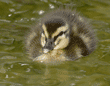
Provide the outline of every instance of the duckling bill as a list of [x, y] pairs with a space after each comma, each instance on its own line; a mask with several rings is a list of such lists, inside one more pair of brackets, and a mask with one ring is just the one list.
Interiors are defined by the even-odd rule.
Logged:
[[95, 49], [96, 45], [96, 41], [94, 33], [87, 21], [83, 18], [73, 11], [68, 9], [58, 9], [58, 10], [51, 12], [47, 14], [42, 18], [41, 19], [36, 25], [30, 32], [27, 37], [26, 43], [26, 47], [28, 51], [29, 57], [35, 61], [60, 61], [73, 60], [83, 57], [81, 56], [86, 56], [93, 52]]

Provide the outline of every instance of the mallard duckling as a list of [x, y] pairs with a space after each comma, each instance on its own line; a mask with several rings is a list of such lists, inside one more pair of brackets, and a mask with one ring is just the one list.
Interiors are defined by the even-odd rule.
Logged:
[[80, 58], [83, 56], [87, 56], [88, 55], [92, 52], [93, 52], [96, 46], [96, 41], [93, 30], [91, 29], [90, 25], [86, 22], [84, 18], [83, 18], [73, 11], [72, 10], [64, 9], [58, 9], [58, 10], [51, 12], [45, 15], [35, 27], [31, 30], [30, 34], [28, 34], [26, 42], [26, 48], [28, 49], [29, 57], [33, 59], [33, 61], [41, 61], [39, 62], [47, 61], [54, 62], [52, 61], [57, 61], [74, 60]]

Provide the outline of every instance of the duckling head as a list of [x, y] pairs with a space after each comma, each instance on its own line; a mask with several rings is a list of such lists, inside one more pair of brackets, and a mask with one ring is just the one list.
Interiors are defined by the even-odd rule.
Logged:
[[41, 49], [43, 49], [43, 53], [48, 53], [50, 51], [54, 50], [63, 49], [67, 47], [69, 43], [69, 39], [70, 41], [69, 36], [70, 31], [69, 26], [65, 20], [61, 18], [57, 17], [55, 17], [53, 18], [46, 19], [46, 21], [44, 21], [41, 25], [41, 26], [43, 30], [41, 34], [41, 44], [43, 48]]

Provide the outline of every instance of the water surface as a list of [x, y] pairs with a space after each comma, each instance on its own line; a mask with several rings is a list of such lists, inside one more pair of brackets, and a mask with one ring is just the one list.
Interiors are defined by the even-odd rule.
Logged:
[[[0, 56], [0, 86], [110, 86], [110, 1], [108, 0], [90, 0], [92, 1], [84, 0], [33, 0], [1, 0], [0, 3]], [[93, 27], [94, 30], [96, 34], [98, 42], [97, 47], [97, 48], [93, 53], [88, 56], [83, 58], [76, 61], [72, 61], [66, 62], [56, 65], [45, 65], [41, 63], [33, 62], [32, 60], [28, 59], [27, 55], [25, 54], [25, 50], [23, 42], [25, 38], [23, 37], [25, 36], [27, 31], [29, 31], [30, 27], [37, 21], [46, 13], [58, 7], [63, 4], [64, 5], [71, 5], [72, 9], [76, 9], [77, 12], [81, 15], [86, 17]]]

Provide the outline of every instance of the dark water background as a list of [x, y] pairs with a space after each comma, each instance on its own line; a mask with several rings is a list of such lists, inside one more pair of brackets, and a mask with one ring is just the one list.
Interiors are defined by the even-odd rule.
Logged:
[[[110, 86], [110, 0], [0, 0], [0, 86]], [[23, 43], [25, 34], [36, 21], [46, 13], [47, 13], [52, 10], [63, 4], [64, 5], [71, 5], [73, 9], [76, 9], [79, 14], [86, 17], [90, 21], [94, 28], [98, 41], [97, 49], [90, 55], [76, 61], [66, 62], [63, 63], [58, 65], [49, 65], [49, 66], [35, 62], [32, 62], [26, 55], [24, 49], [24, 45]]]

